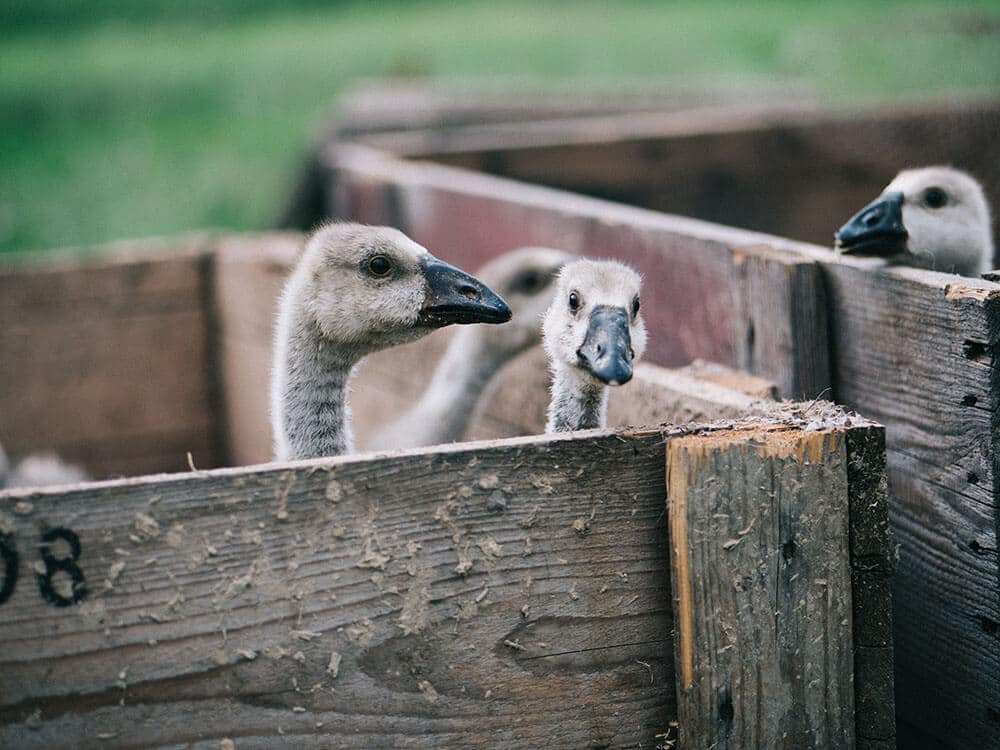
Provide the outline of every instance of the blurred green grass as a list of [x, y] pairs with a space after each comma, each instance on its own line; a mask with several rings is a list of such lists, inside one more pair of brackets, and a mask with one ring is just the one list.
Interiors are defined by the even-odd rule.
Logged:
[[195, 3], [160, 0], [11, 1], [0, 13], [0, 251], [95, 243], [119, 237], [172, 233], [199, 227], [261, 228], [276, 218], [313, 130], [326, 118], [338, 93], [357, 80], [405, 70], [439, 80], [495, 77], [540, 82], [642, 80], [693, 82], [745, 78], [806, 83], [823, 100], [852, 106], [881, 99], [907, 99], [1000, 91], [1000, 2], [801, 2], [778, 0], [757, 4], [729, 2], [584, 2], [350, 3], [321, 7], [318, 0]]

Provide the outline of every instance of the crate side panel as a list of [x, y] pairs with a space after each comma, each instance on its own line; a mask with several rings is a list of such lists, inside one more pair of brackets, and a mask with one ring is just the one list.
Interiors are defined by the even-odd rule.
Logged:
[[886, 425], [891, 524], [900, 555], [893, 586], [897, 704], [901, 719], [920, 728], [946, 747], [988, 746], [998, 729], [996, 710], [1000, 703], [1000, 654], [995, 635], [1000, 616], [1000, 587], [998, 583], [993, 428], [991, 318], [997, 317], [995, 285], [909, 270], [869, 271], [834, 263], [826, 267], [833, 311], [835, 399]]
[[[21, 573], [11, 596], [0, 607], [0, 744], [25, 748], [172, 746], [231, 738], [281, 747], [319, 745], [438, 746], [442, 743], [509, 747], [650, 744], [675, 715], [661, 441], [658, 437], [607, 436], [536, 439], [376, 458], [365, 457], [88, 486], [73, 492], [0, 497], [5, 548], [21, 555]], [[80, 569], [88, 592], [79, 604], [57, 607], [45, 602], [35, 577], [43, 542], [65, 570], [48, 578], [57, 594], [73, 596], [66, 570]]]
[[188, 450], [200, 466], [214, 466], [221, 458], [215, 435], [210, 346], [211, 322], [207, 312], [209, 259], [185, 245], [177, 248], [176, 256], [156, 243], [157, 257], [134, 256], [72, 262], [63, 261], [4, 268], [0, 277], [0, 437], [13, 458], [35, 451], [55, 451], [65, 460], [82, 462], [91, 475], [102, 477], [137, 471], [144, 473], [183, 468]]

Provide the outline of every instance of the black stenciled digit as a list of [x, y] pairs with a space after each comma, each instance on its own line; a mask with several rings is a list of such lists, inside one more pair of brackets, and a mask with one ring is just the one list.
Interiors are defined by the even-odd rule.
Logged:
[[4, 574], [2, 587], [0, 587], [0, 604], [5, 603], [14, 592], [19, 571], [19, 560], [12, 534], [0, 532], [0, 558], [4, 565]]
[[[39, 551], [45, 566], [45, 573], [37, 575], [38, 587], [43, 598], [50, 604], [60, 607], [67, 607], [79, 603], [87, 594], [85, 579], [82, 570], [75, 564], [81, 553], [81, 547], [78, 536], [71, 530], [63, 528], [53, 528], [42, 535]], [[71, 577], [72, 584], [69, 598], [56, 591], [53, 585], [53, 576], [60, 571]], [[65, 558], [57, 558], [52, 554], [49, 544], [60, 539], [64, 541], [70, 546], [70, 556]]]

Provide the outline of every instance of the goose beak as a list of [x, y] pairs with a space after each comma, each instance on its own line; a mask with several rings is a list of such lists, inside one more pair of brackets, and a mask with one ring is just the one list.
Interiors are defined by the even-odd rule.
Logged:
[[895, 255], [905, 250], [905, 242], [908, 235], [902, 221], [903, 194], [899, 191], [884, 194], [863, 208], [835, 233], [836, 246], [843, 254], [855, 254], [885, 256]]
[[631, 345], [628, 314], [623, 308], [600, 305], [594, 307], [590, 315], [587, 333], [583, 344], [577, 352], [579, 365], [594, 375], [597, 379], [606, 384], [617, 385], [626, 383], [632, 378], [634, 354]]
[[512, 317], [512, 311], [504, 300], [479, 280], [455, 267], [428, 255], [421, 258], [420, 263], [426, 282], [427, 291], [425, 300], [420, 312], [419, 323], [433, 327], [441, 327], [453, 324], [489, 323], [496, 324], [507, 322]]

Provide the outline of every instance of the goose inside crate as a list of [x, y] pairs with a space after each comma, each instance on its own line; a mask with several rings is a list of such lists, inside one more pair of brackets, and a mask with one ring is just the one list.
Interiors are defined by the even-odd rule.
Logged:
[[[883, 430], [827, 404], [776, 405], [766, 381], [708, 367], [678, 373], [645, 363], [612, 397], [610, 424], [704, 423], [510, 438], [540, 431], [545, 420], [547, 374], [537, 349], [527, 350], [504, 371], [466, 436], [497, 440], [260, 466], [270, 455], [266, 399], [274, 297], [298, 248], [298, 235], [257, 238], [193, 238], [164, 253], [122, 251], [111, 258], [69, 259], [3, 271], [4, 350], [22, 353], [4, 373], [2, 428], [83, 463], [94, 476], [171, 470], [177, 473], [1, 493], [0, 745], [30, 748], [111, 747], [668, 746], [678, 735], [690, 745], [886, 747], [892, 736], [892, 669], [888, 585], [891, 563], [885, 505]], [[436, 334], [419, 344], [373, 356], [356, 375], [355, 414], [361, 445], [423, 387], [449, 337]], [[30, 291], [57, 290], [43, 305]], [[51, 346], [40, 351], [27, 347], [44, 335]]]

